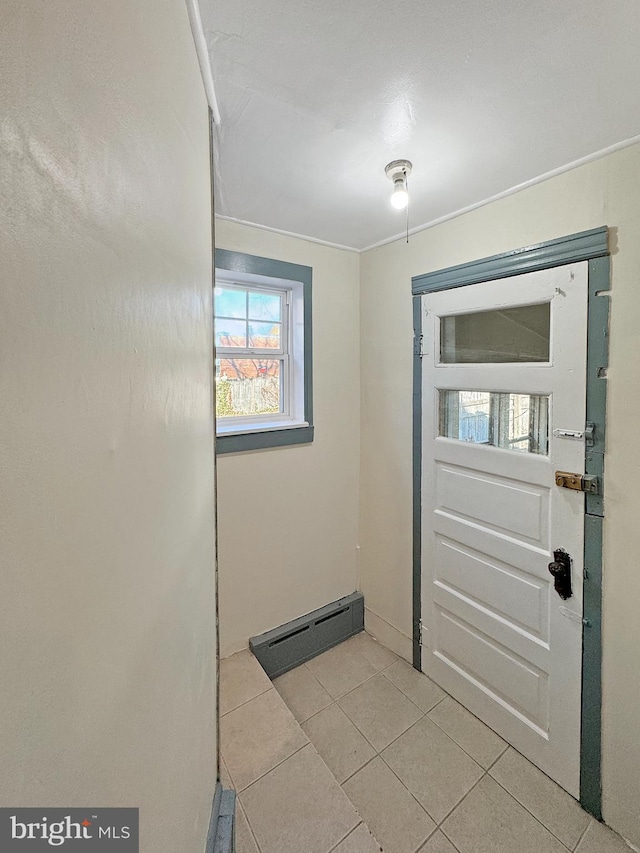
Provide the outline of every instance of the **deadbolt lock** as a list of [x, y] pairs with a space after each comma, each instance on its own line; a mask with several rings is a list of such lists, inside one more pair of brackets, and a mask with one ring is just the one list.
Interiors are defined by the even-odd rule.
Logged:
[[573, 490], [594, 494], [598, 494], [598, 477], [591, 475], [584, 475], [577, 473], [559, 471], [555, 471], [555, 482], [557, 486]]

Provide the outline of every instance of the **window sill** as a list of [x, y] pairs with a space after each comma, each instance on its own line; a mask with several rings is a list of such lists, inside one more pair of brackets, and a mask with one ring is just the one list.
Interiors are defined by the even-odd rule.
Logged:
[[311, 443], [314, 436], [314, 427], [306, 423], [299, 424], [285, 423], [275, 423], [249, 431], [246, 425], [239, 429], [218, 434], [216, 438], [216, 450], [218, 454], [231, 453]]
[[287, 418], [284, 419], [268, 421], [255, 421], [253, 422], [245, 420], [241, 423], [234, 423], [230, 420], [229, 422], [222, 423], [218, 420], [218, 438], [229, 435], [251, 434], [286, 429], [295, 429], [310, 426], [306, 421], [298, 421]]

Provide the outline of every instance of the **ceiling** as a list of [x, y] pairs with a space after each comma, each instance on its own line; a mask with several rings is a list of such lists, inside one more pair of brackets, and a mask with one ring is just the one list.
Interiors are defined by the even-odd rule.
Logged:
[[411, 159], [409, 228], [419, 228], [640, 135], [640, 1], [630, 0], [393, 0], [200, 0], [221, 117], [216, 150], [216, 212], [220, 215], [361, 250], [403, 233], [406, 215], [390, 207], [391, 182], [384, 176], [385, 163], [398, 158]]

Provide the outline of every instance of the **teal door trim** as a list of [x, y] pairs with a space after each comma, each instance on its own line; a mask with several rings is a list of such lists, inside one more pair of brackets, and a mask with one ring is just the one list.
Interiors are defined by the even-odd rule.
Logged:
[[413, 456], [413, 517], [412, 521], [413, 529], [413, 600], [412, 604], [413, 626], [413, 667], [422, 672], [421, 655], [421, 557], [422, 546], [421, 525], [422, 465], [422, 343], [421, 296], [413, 296], [414, 351], [413, 362], [413, 432], [412, 436]]
[[608, 233], [605, 226], [586, 231], [452, 267], [417, 276], [412, 279], [412, 291], [413, 295], [488, 281], [581, 261], [608, 256]]
[[580, 781], [580, 801], [583, 808], [601, 821], [601, 787], [602, 627], [602, 552], [604, 509], [604, 460], [606, 413], [606, 379], [608, 360], [610, 263], [607, 227], [601, 227], [460, 265], [414, 277], [412, 281], [414, 333], [413, 411], [413, 666], [421, 671], [421, 531], [422, 455], [422, 353], [421, 296], [428, 293], [474, 284], [582, 261], [588, 261], [588, 323], [586, 388], [587, 394], [586, 421], [594, 425], [593, 437], [585, 449], [585, 472], [598, 476], [599, 494], [585, 496], [585, 538]]

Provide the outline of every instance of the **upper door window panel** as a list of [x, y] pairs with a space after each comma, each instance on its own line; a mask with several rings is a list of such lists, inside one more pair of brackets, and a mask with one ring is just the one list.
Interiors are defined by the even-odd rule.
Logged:
[[440, 317], [440, 364], [501, 363], [531, 363], [550, 362], [550, 302], [538, 304]]

